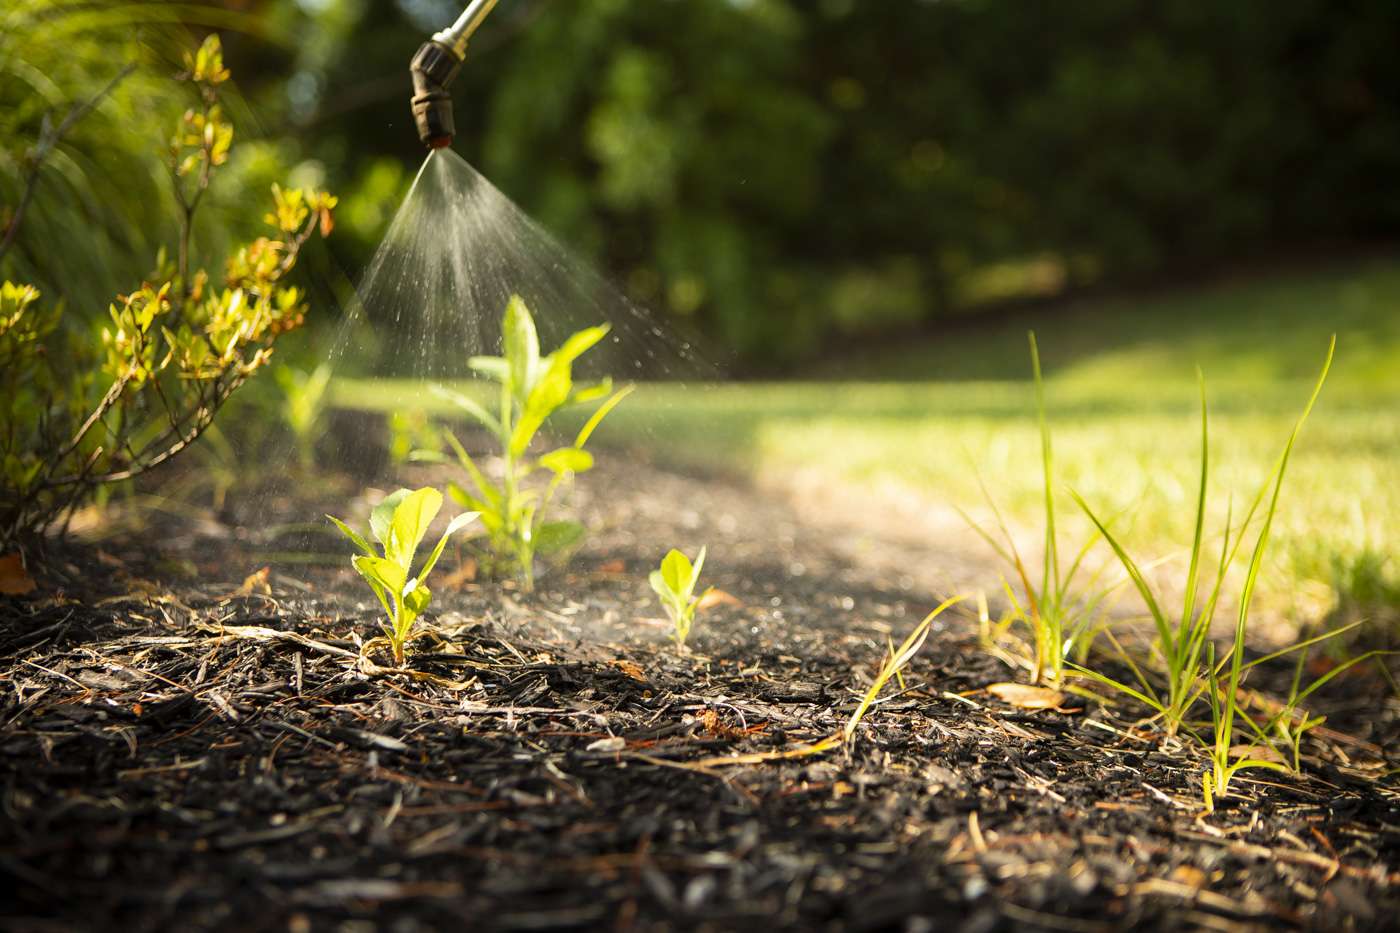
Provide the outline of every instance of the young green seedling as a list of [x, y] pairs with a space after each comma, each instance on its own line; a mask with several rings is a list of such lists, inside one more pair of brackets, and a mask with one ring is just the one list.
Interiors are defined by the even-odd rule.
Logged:
[[329, 389], [332, 372], [329, 363], [322, 363], [310, 372], [284, 365], [277, 368], [274, 374], [282, 395], [278, 411], [282, 420], [293, 436], [300, 467], [308, 472], [314, 468], [316, 448], [326, 429], [324, 416], [329, 400]]
[[1396, 652], [1378, 649], [1354, 656], [1334, 666], [1307, 686], [1303, 687], [1303, 673], [1307, 663], [1309, 649], [1321, 640], [1333, 638], [1365, 623], [1363, 619], [1346, 626], [1332, 630], [1251, 662], [1246, 667], [1255, 666], [1292, 651], [1297, 653], [1289, 693], [1283, 701], [1273, 705], [1270, 718], [1258, 725], [1252, 718], [1245, 719], [1261, 741], [1277, 749], [1275, 738], [1288, 752], [1294, 774], [1301, 772], [1301, 745], [1306, 733], [1326, 723], [1326, 717], [1314, 714], [1302, 705], [1311, 695], [1327, 683], [1356, 666], [1376, 658], [1388, 656]]
[[416, 575], [412, 574], [414, 556], [431, 523], [441, 509], [443, 498], [436, 489], [425, 488], [416, 490], [401, 489], [386, 498], [372, 510], [370, 519], [371, 533], [382, 548], [382, 554], [376, 552], [366, 538], [335, 517], [327, 516], [361, 552], [352, 558], [353, 565], [374, 592], [388, 617], [381, 625], [392, 648], [395, 663], [402, 667], [404, 660], [404, 646], [416, 621], [429, 605], [432, 594], [423, 583], [440, 557], [450, 537], [479, 516], [473, 512], [463, 513], [454, 518]]
[[[447, 432], [446, 439], [470, 481], [471, 488], [450, 482], [448, 491], [455, 501], [480, 513], [491, 555], [497, 571], [518, 571], [527, 590], [533, 588], [535, 558], [563, 554], [574, 548], [584, 537], [584, 526], [572, 521], [545, 521], [559, 487], [594, 466], [593, 456], [584, 447], [605, 416], [633, 389], [629, 386], [613, 393], [611, 379], [581, 385], [574, 382], [572, 364], [609, 332], [606, 324], [573, 333], [555, 352], [542, 356], [534, 322], [522, 298], [513, 296], [503, 317], [504, 357], [473, 357], [468, 366], [499, 386], [494, 411], [467, 395], [440, 388], [438, 392], [486, 429], [500, 446], [502, 467], [500, 482], [491, 481], [454, 436]], [[605, 398], [574, 438], [573, 443], [532, 458], [530, 447], [544, 424], [561, 409]], [[540, 469], [551, 476], [543, 489], [526, 487], [528, 478]]]
[[696, 608], [710, 589], [698, 596], [694, 594], [706, 556], [706, 548], [701, 547], [694, 564], [679, 550], [673, 549], [664, 557], [658, 570], [652, 571], [649, 578], [651, 586], [658, 596], [663, 608], [674, 625], [674, 635], [678, 646], [684, 646], [693, 624]]

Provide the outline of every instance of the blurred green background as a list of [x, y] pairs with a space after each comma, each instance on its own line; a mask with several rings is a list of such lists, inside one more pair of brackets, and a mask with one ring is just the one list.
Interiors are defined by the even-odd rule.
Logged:
[[[1018, 529], [1034, 539], [1039, 476], [1024, 331], [1040, 330], [1064, 478], [1101, 507], [1132, 511], [1131, 541], [1161, 556], [1187, 544], [1197, 441], [1194, 364], [1204, 366], [1220, 413], [1221, 513], [1267, 473], [1334, 331], [1341, 337], [1333, 383], [1300, 449], [1270, 589], [1275, 602], [1300, 616], [1400, 608], [1400, 580], [1391, 559], [1400, 539], [1400, 263], [1391, 257], [1400, 219], [1400, 5], [1391, 0], [675, 0], [504, 0], [474, 39], [456, 86], [458, 150], [522, 207], [641, 304], [710, 337], [739, 375], [788, 379], [694, 392], [665, 386], [638, 393], [617, 416], [618, 431], [659, 446], [669, 459], [744, 470], [780, 486], [797, 473], [821, 487], [895, 491], [892, 501], [984, 511], [977, 470]], [[111, 295], [133, 286], [174, 223], [155, 150], [185, 103], [169, 91], [183, 51], [210, 29], [221, 32], [238, 93], [228, 101], [237, 132], [233, 160], [214, 188], [198, 242], [211, 256], [260, 224], [263, 192], [274, 179], [326, 186], [342, 196], [335, 236], [307, 251], [320, 323], [333, 324], [423, 158], [409, 115], [408, 59], [427, 35], [453, 20], [460, 5], [436, 0], [228, 0], [219, 3], [9, 0], [0, 13], [0, 230], [9, 224], [40, 129], [132, 61], [138, 69], [45, 163], [34, 207], [0, 276], [33, 282], [78, 315], [101, 316]], [[340, 384], [339, 404], [394, 409], [424, 393]]]
[[[635, 299], [666, 314], [685, 316], [737, 354], [740, 371], [774, 373], [859, 335], [907, 334], [980, 309], [1094, 288], [1155, 283], [1263, 258], [1306, 257], [1382, 241], [1400, 231], [1400, 57], [1392, 54], [1400, 7], [1389, 0], [1240, 0], [1222, 5], [1184, 0], [803, 0], [572, 0], [504, 0], [476, 37], [456, 89], [460, 151], [546, 227], [608, 272]], [[11, 0], [0, 18], [0, 202], [13, 205], [18, 173], [43, 117], [90, 93], [127, 60], [141, 71], [74, 135], [46, 172], [44, 200], [6, 272], [83, 302], [130, 281], [128, 255], [143, 256], [168, 211], [149, 158], [159, 116], [178, 107], [164, 82], [193, 34], [221, 30], [239, 91], [237, 164], [216, 192], [230, 208], [286, 170], [345, 194], [330, 270], [360, 271], [421, 158], [409, 117], [407, 60], [426, 35], [451, 21], [461, 7], [450, 0], [227, 0], [219, 3]], [[258, 220], [233, 210], [208, 218], [209, 235]], [[49, 244], [82, 232], [82, 247], [43, 256]]]

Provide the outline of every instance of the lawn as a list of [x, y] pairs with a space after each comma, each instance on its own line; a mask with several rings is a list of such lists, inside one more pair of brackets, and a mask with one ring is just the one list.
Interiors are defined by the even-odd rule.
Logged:
[[[645, 385], [616, 412], [602, 435], [646, 446], [662, 462], [740, 472], [775, 490], [800, 474], [803, 489], [839, 489], [842, 503], [868, 494], [872, 508], [902, 509], [893, 519], [916, 532], [928, 517], [962, 509], [980, 520], [991, 519], [983, 483], [1021, 539], [1033, 552], [1043, 507], [1039, 455], [1025, 333], [1038, 330], [1061, 490], [1060, 512], [1071, 513], [1070, 488], [1104, 513], [1121, 513], [1118, 526], [1142, 558], [1182, 558], [1189, 543], [1199, 456], [1199, 413], [1194, 366], [1205, 371], [1211, 410], [1213, 512], [1220, 527], [1229, 504], [1245, 505], [1273, 466], [1325, 354], [1330, 334], [1338, 334], [1337, 358], [1328, 385], [1294, 455], [1276, 528], [1276, 546], [1262, 590], [1273, 608], [1306, 621], [1327, 612], [1341, 591], [1394, 604], [1400, 569], [1388, 560], [1400, 541], [1400, 263], [1372, 261], [1324, 270], [1256, 276], [1173, 290], [1145, 298], [1103, 298], [993, 322], [961, 321], [939, 336], [884, 352], [867, 351], [820, 371], [821, 380], [713, 385]], [[335, 390], [338, 403], [355, 407], [435, 407], [435, 399], [416, 383], [341, 381]], [[1065, 540], [1076, 547], [1085, 533], [1073, 516]]]

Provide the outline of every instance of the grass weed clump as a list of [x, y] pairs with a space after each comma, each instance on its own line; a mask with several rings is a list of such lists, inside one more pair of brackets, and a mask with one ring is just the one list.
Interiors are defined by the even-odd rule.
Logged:
[[[1009, 610], [995, 623], [983, 611], [981, 637], [985, 646], [1005, 660], [1029, 670], [1033, 684], [1057, 687], [1063, 683], [1066, 661], [1071, 657], [1085, 658], [1102, 615], [1103, 605], [1113, 588], [1101, 585], [1102, 570], [1088, 575], [1086, 585], [1078, 588], [1075, 583], [1086, 573], [1085, 561], [1101, 536], [1095, 533], [1081, 546], [1067, 566], [1062, 563], [1056, 517], [1053, 443], [1047, 417], [1043, 376], [1034, 332], [1028, 334], [1032, 366], [1039, 437], [1039, 455], [1043, 479], [1044, 554], [1038, 583], [1024, 561], [1007, 524], [984, 485], [983, 493], [994, 513], [999, 537], [964, 516], [973, 529], [1010, 567], [1020, 586], [1020, 595], [1003, 576], [1003, 590]], [[1016, 636], [1023, 628], [1029, 639]]]
[[[599, 424], [631, 390], [630, 386], [614, 392], [610, 378], [583, 384], [575, 383], [572, 367], [577, 359], [606, 336], [609, 325], [591, 326], [572, 335], [554, 352], [542, 356], [536, 327], [524, 300], [514, 295], [503, 314], [504, 356], [470, 358], [469, 366], [498, 387], [493, 411], [469, 395], [439, 387], [438, 393], [483, 427], [499, 445], [501, 469], [498, 482], [491, 480], [450, 431], [444, 436], [471, 484], [449, 483], [449, 493], [458, 503], [479, 513], [487, 535], [487, 567], [496, 574], [518, 572], [526, 590], [533, 589], [536, 558], [566, 554], [581, 542], [586, 531], [579, 522], [546, 520], [561, 486], [594, 466], [593, 455], [584, 448]], [[570, 443], [534, 457], [530, 449], [543, 426], [561, 409], [603, 399]], [[542, 487], [528, 484], [540, 472], [550, 477]]]
[[[1244, 660], [1252, 603], [1274, 525], [1286, 473], [1295, 444], [1325, 384], [1335, 350], [1334, 337], [1312, 392], [1272, 469], [1249, 506], [1237, 532], [1232, 527], [1233, 510], [1228, 508], [1213, 580], [1202, 598], [1206, 562], [1205, 529], [1209, 489], [1209, 416], [1204, 379], [1198, 372], [1201, 419], [1201, 449], [1193, 537], [1181, 611], [1174, 616], [1154, 593], [1141, 566], [1090, 506], [1077, 493], [1074, 498], [1112, 549], [1143, 600], [1155, 629], [1151, 677], [1109, 633], [1121, 659], [1132, 672], [1135, 684], [1125, 683], [1082, 665], [1077, 668], [1086, 677], [1133, 697], [1155, 710], [1169, 736], [1184, 730], [1199, 738], [1207, 751], [1210, 767], [1203, 778], [1203, 798], [1207, 812], [1213, 810], [1215, 797], [1227, 794], [1232, 778], [1241, 770], [1253, 768], [1287, 769], [1273, 739], [1276, 734], [1293, 747], [1295, 768], [1302, 735], [1321, 721], [1303, 712], [1299, 718], [1298, 703], [1338, 673], [1337, 669], [1300, 691], [1301, 668], [1296, 669], [1291, 699], [1263, 725], [1251, 717], [1240, 702], [1243, 679], [1250, 668], [1341, 634], [1347, 627], [1332, 630], [1250, 662]], [[1219, 661], [1211, 634], [1225, 579], [1256, 517], [1261, 521], [1251, 552], [1240, 597], [1230, 647]], [[1190, 717], [1197, 703], [1204, 701], [1209, 708], [1209, 740]], [[1241, 746], [1235, 740], [1244, 727], [1270, 751], [1263, 758], [1258, 745]]]
[[352, 558], [353, 566], [369, 585], [385, 611], [388, 620], [380, 624], [390, 645], [396, 665], [404, 665], [404, 649], [415, 623], [431, 602], [431, 592], [424, 584], [452, 535], [478, 517], [475, 512], [462, 513], [453, 519], [416, 575], [411, 572], [416, 552], [443, 503], [443, 497], [436, 489], [423, 488], [416, 490], [400, 489], [387, 497], [372, 510], [370, 518], [371, 534], [382, 550], [378, 552], [364, 536], [333, 516], [327, 516], [361, 552]]

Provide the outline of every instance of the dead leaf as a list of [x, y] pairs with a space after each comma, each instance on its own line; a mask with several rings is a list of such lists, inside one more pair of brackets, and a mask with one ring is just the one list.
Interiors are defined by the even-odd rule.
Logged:
[[251, 595], [256, 594], [271, 595], [271, 590], [269, 582], [270, 572], [270, 566], [265, 566], [246, 577], [239, 589], [239, 595]]
[[1065, 697], [1061, 692], [1048, 688], [1008, 682], [991, 684], [985, 689], [988, 693], [1011, 705], [1025, 709], [1057, 709], [1064, 701]]
[[478, 572], [478, 561], [472, 557], [467, 557], [460, 562], [458, 569], [441, 580], [438, 586], [450, 591], [457, 591], [462, 589], [466, 584], [474, 582], [477, 578]]
[[743, 602], [728, 592], [715, 588], [710, 588], [700, 599], [697, 605], [697, 610], [705, 610], [717, 605], [727, 605], [742, 608]]
[[714, 737], [730, 740], [739, 740], [767, 730], [769, 724], [764, 722], [743, 728], [730, 725], [724, 721], [717, 711], [711, 708], [707, 708], [696, 718], [706, 733]]
[[11, 554], [0, 557], [0, 594], [9, 595], [24, 595], [36, 590], [36, 584], [25, 568], [19, 554]]
[[1279, 764], [1286, 764], [1284, 757], [1276, 750], [1267, 746], [1243, 744], [1231, 746], [1229, 752], [1230, 756], [1236, 758], [1247, 758]]
[[644, 671], [636, 662], [620, 659], [609, 661], [609, 665], [618, 669], [633, 679], [639, 682], [645, 683], [646, 679]]

